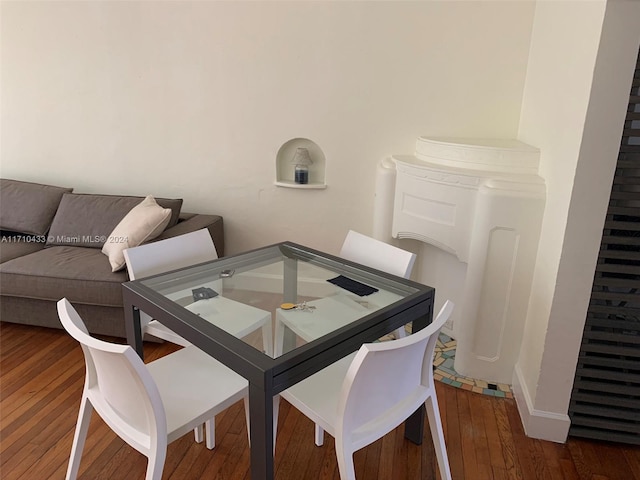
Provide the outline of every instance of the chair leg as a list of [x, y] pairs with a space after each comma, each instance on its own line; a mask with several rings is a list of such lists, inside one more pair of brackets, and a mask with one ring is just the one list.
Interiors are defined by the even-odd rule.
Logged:
[[353, 451], [345, 448], [344, 442], [340, 439], [336, 438], [335, 443], [335, 447], [340, 477], [341, 480], [356, 480], [355, 473], [355, 469], [353, 459]]
[[322, 446], [324, 441], [324, 431], [322, 427], [321, 427], [317, 424], [315, 424], [315, 434], [314, 432], [315, 438], [315, 442], [316, 446]]
[[394, 333], [395, 338], [398, 339], [406, 337], [406, 331], [404, 326], [395, 330]]
[[161, 480], [166, 456], [167, 445], [166, 438], [162, 439], [159, 439], [158, 444], [149, 452], [148, 463], [145, 480]]
[[275, 455], [276, 442], [277, 434], [278, 421], [280, 401], [281, 401], [281, 396], [278, 394], [273, 396], [273, 454]]
[[244, 407], [245, 413], [245, 418], [247, 430], [249, 448], [251, 446], [250, 425], [250, 415], [249, 400], [248, 396], [245, 396], [243, 400]]
[[283, 351], [284, 341], [284, 331], [285, 327], [283, 323], [276, 317], [275, 323], [274, 342], [274, 356], [276, 357], [282, 355]]
[[[211, 450], [215, 447], [215, 417], [210, 419], [205, 422], [206, 447]], [[202, 428], [202, 426], [199, 427]]]
[[78, 474], [82, 453], [88, 431], [93, 408], [87, 397], [84, 394], [81, 401], [77, 423], [74, 436], [70, 458], [66, 475], [66, 480], [75, 480]]
[[194, 427], [194, 432], [195, 442], [198, 443], [202, 443], [203, 439], [203, 427], [204, 426], [200, 425], [195, 428]]
[[435, 391], [434, 389], [432, 394], [425, 402], [426, 409], [438, 464], [441, 478], [444, 480], [451, 480], [451, 475], [441, 419]]

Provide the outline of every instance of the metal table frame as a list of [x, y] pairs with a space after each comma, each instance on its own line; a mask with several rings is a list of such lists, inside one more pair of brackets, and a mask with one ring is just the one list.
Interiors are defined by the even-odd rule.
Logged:
[[[162, 274], [146, 279], [123, 283], [123, 299], [128, 343], [143, 357], [143, 348], [140, 321], [140, 310], [145, 312], [248, 380], [249, 388], [251, 451], [251, 478], [258, 480], [273, 480], [273, 396], [358, 349], [364, 343], [373, 341], [412, 321], [415, 332], [432, 322], [435, 292], [433, 288], [397, 277], [290, 242], [283, 242], [278, 244], [237, 255], [223, 258], [201, 265], [215, 267], [217, 271], [228, 269], [241, 270], [268, 263], [274, 258], [274, 252], [283, 249], [297, 259], [314, 262], [331, 269], [340, 274], [362, 274], [381, 280], [410, 287], [416, 291], [399, 301], [342, 328], [275, 358], [270, 357], [241, 340], [195, 315], [144, 284], [147, 280], [169, 278], [172, 274]], [[405, 436], [416, 444], [422, 443], [425, 412], [422, 406], [405, 424]], [[194, 267], [176, 270], [181, 273]]]

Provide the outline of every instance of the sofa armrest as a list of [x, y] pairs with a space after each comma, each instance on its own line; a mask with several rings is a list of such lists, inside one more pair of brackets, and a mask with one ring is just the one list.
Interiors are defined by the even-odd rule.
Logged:
[[208, 229], [215, 245], [218, 256], [220, 257], [224, 256], [224, 238], [223, 217], [216, 215], [185, 213], [180, 214], [179, 222], [174, 226], [165, 230], [162, 234], [154, 239], [154, 241], [162, 240], [205, 228]]

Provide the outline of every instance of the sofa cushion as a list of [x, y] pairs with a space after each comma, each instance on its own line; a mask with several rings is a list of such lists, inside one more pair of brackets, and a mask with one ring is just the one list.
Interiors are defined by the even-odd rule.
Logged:
[[112, 273], [107, 257], [98, 249], [66, 246], [54, 246], [6, 262], [0, 265], [1, 295], [55, 301], [65, 296], [72, 302], [111, 307], [122, 307], [122, 282], [129, 281], [126, 271]]
[[2, 231], [0, 238], [0, 263], [41, 250], [45, 244], [45, 237], [42, 235], [24, 235], [11, 232], [6, 232]]
[[125, 267], [124, 249], [135, 247], [160, 235], [165, 229], [171, 215], [171, 210], [160, 207], [150, 194], [128, 213], [109, 235], [102, 249], [102, 253], [107, 254], [113, 273]]
[[[89, 247], [101, 249], [109, 235], [123, 218], [137, 205], [143, 201], [145, 197], [86, 194], [64, 194], [55, 215], [47, 240], [47, 246], [63, 245]], [[157, 203], [164, 208], [172, 209], [168, 227], [175, 225], [178, 220], [183, 199], [168, 199], [156, 198]]]
[[45, 235], [49, 229], [63, 194], [70, 192], [74, 189], [7, 179], [0, 179], [0, 229], [35, 235]]

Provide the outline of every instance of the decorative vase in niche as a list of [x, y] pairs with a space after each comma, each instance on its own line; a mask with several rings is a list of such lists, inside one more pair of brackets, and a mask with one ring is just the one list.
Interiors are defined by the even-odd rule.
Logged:
[[295, 183], [300, 184], [308, 184], [309, 170], [307, 166], [305, 165], [297, 165], [296, 164], [294, 173], [295, 175]]
[[294, 166], [294, 180], [296, 184], [309, 184], [309, 167], [313, 162], [310, 156], [308, 149], [303, 147], [298, 147], [291, 161]]

